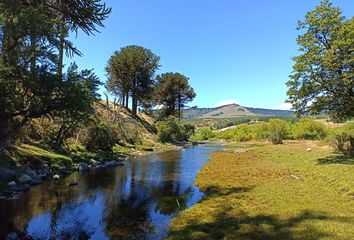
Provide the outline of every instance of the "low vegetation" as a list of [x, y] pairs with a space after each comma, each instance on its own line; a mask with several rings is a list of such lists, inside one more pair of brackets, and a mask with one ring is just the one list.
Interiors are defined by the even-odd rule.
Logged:
[[[208, 164], [206, 164], [198, 175], [195, 183], [205, 194], [204, 199], [180, 215], [172, 221], [170, 236], [166, 239], [339, 239], [351, 239], [354, 234], [354, 174], [354, 159], [344, 155], [332, 154], [331, 148], [317, 146], [312, 143], [303, 144], [271, 145], [261, 145], [252, 150], [241, 153], [234, 153], [235, 148], [225, 152], [215, 152]], [[243, 144], [237, 146], [235, 152], [242, 152], [237, 149], [255, 148], [253, 144]], [[306, 151], [310, 146], [313, 151]]]
[[265, 140], [267, 139], [274, 144], [281, 144], [285, 140], [320, 140], [333, 146], [338, 151], [345, 153], [352, 154], [353, 152], [353, 146], [351, 142], [354, 135], [354, 121], [349, 121], [343, 124], [333, 126], [329, 125], [326, 125], [319, 120], [307, 118], [301, 119], [297, 122], [293, 123], [280, 119], [273, 118], [266, 122], [256, 122], [245, 124], [241, 124], [231, 128], [211, 134], [212, 133], [207, 134], [211, 129], [201, 129], [197, 130], [195, 135], [190, 139], [195, 141], [202, 140], [222, 140], [239, 142], [243, 142], [251, 140]]
[[158, 130], [158, 140], [164, 143], [168, 142], [170, 143], [187, 142], [192, 134], [194, 133], [194, 127], [191, 125], [187, 124], [184, 120], [174, 117], [170, 117], [165, 120], [157, 122]]

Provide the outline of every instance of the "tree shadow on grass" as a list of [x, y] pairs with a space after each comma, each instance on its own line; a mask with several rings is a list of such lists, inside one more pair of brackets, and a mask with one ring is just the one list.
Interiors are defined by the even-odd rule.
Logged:
[[[333, 233], [315, 227], [320, 221], [345, 222], [350, 222], [353, 220], [349, 217], [336, 217], [322, 212], [318, 212], [307, 210], [302, 211], [296, 215], [286, 217], [275, 214], [248, 214], [242, 210], [242, 207], [228, 206], [220, 205], [216, 213], [212, 213], [212, 220], [208, 219], [202, 219], [193, 217], [189, 219], [181, 219], [188, 224], [170, 231], [168, 239], [193, 239], [197, 240], [232, 239], [255, 240], [272, 240], [277, 239], [281, 240], [308, 239], [319, 239], [327, 237], [331, 238]], [[203, 204], [203, 201], [211, 200], [214, 198], [221, 199], [227, 197], [226, 201], [238, 198], [243, 198], [243, 193], [251, 192], [254, 187], [246, 187], [220, 188], [216, 186], [210, 186], [204, 191], [206, 195], [200, 203]]]
[[351, 220], [349, 218], [341, 217], [332, 217], [322, 213], [317, 213], [310, 211], [304, 211], [296, 216], [285, 219], [272, 215], [262, 215], [250, 216], [242, 212], [236, 216], [231, 216], [228, 214], [228, 210], [222, 210], [215, 218], [212, 222], [203, 223], [202, 221], [196, 220], [190, 223], [184, 228], [170, 232], [170, 239], [234, 239], [255, 240], [260, 239], [265, 240], [284, 239], [288, 240], [299, 239], [320, 239], [326, 237], [333, 237], [330, 232], [324, 232], [308, 224], [302, 224], [308, 221], [320, 221], [329, 220], [346, 222]]
[[327, 164], [339, 164], [354, 165], [354, 156], [346, 155], [332, 155], [327, 157], [318, 159], [318, 164], [322, 165]]

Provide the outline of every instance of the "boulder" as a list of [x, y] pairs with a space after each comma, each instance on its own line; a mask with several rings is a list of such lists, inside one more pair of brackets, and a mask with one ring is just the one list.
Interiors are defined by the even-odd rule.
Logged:
[[21, 192], [29, 190], [31, 186], [28, 184], [16, 184], [18, 185], [10, 186], [9, 185], [9, 190], [16, 192]]
[[32, 186], [38, 185], [42, 183], [43, 181], [43, 180], [39, 178], [36, 178], [32, 179], [32, 180], [29, 184]]
[[16, 182], [14, 181], [12, 181], [8, 183], [8, 185], [9, 187], [14, 186], [16, 186]]
[[62, 175], [66, 176], [72, 174], [72, 171], [68, 168], [63, 168], [58, 171], [61, 175]]
[[36, 178], [37, 176], [36, 172], [30, 168], [26, 168], [24, 171], [24, 175], [25, 174], [31, 177], [32, 178]]
[[21, 183], [28, 183], [32, 181], [32, 178], [29, 176], [25, 174], [23, 174], [18, 178], [18, 182]]
[[66, 185], [70, 186], [76, 186], [80, 183], [76, 182], [71, 182]]
[[96, 169], [104, 169], [106, 166], [102, 164], [97, 164], [93, 167]]
[[0, 181], [4, 181], [6, 182], [15, 178], [16, 178], [16, 172], [13, 170], [5, 168], [0, 168]]
[[93, 159], [91, 159], [90, 162], [91, 165], [96, 165], [97, 163], [97, 161]]
[[79, 171], [86, 171], [90, 170], [90, 168], [88, 164], [81, 162], [80, 161], [78, 168]]
[[108, 167], [122, 166], [125, 164], [120, 161], [107, 161], [106, 163], [105, 161], [105, 166]]

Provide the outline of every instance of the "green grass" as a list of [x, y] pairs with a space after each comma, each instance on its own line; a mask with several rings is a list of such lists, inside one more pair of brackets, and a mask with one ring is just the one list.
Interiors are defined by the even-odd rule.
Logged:
[[[347, 156], [332, 154], [331, 149], [314, 145], [312, 141], [300, 144], [278, 145], [265, 145], [244, 153], [222, 152], [214, 153], [212, 159], [201, 171], [196, 179], [196, 183], [206, 194], [203, 200], [184, 212], [172, 221], [169, 239], [349, 239], [354, 239], [354, 159]], [[312, 152], [306, 151], [307, 147], [312, 147]]]
[[13, 152], [14, 153], [13, 158], [18, 164], [22, 164], [26, 162], [30, 162], [34, 164], [46, 163], [50, 165], [65, 166], [70, 166], [72, 163], [72, 158], [66, 155], [62, 154], [55, 153], [44, 149], [38, 146], [31, 145], [27, 144], [22, 144], [18, 146], [17, 146]]

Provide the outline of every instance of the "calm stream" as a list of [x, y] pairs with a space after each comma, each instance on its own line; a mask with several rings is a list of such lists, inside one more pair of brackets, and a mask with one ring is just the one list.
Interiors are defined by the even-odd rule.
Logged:
[[[170, 152], [155, 154], [145, 157], [127, 160], [125, 166], [112, 169], [98, 169], [85, 174], [75, 173], [68, 177], [57, 181], [51, 180], [33, 188], [16, 201], [0, 201], [0, 239], [4, 239], [7, 234], [14, 231], [24, 232], [35, 239], [160, 239], [166, 237], [168, 233], [168, 226], [172, 218], [181, 211], [190, 207], [201, 199], [204, 194], [192, 183], [201, 168], [208, 160], [212, 151], [219, 147], [211, 145], [202, 145], [188, 148], [184, 151]], [[67, 182], [79, 182], [78, 186], [68, 187]]]

